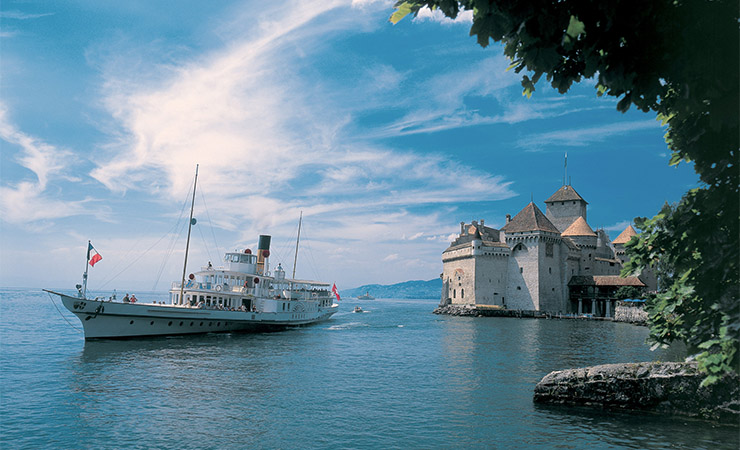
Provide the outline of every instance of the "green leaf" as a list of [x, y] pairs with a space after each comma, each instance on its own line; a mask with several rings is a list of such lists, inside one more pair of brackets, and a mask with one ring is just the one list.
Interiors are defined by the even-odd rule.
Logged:
[[402, 3], [397, 3], [395, 12], [390, 16], [389, 21], [394, 25], [411, 13], [416, 13], [420, 9], [420, 5], [410, 2], [404, 2]]
[[571, 15], [569, 24], [566, 33], [569, 37], [573, 38], [577, 38], [581, 34], [585, 32], [585, 24], [577, 19], [575, 16]]

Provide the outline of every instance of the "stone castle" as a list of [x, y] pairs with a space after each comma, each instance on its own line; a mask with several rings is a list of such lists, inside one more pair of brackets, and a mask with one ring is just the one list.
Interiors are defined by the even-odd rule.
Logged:
[[507, 214], [505, 224], [500, 230], [485, 226], [484, 220], [461, 223], [460, 234], [442, 254], [443, 274], [442, 304], [552, 313], [575, 313], [609, 317], [613, 315], [616, 290], [622, 286], [634, 286], [653, 291], [657, 288], [654, 275], [647, 270], [638, 277], [618, 277], [626, 259], [624, 244], [637, 234], [631, 224], [612, 242], [603, 229], [595, 231], [587, 224], [587, 202], [569, 185], [564, 185], [546, 200], [545, 214], [532, 201], [512, 218]]

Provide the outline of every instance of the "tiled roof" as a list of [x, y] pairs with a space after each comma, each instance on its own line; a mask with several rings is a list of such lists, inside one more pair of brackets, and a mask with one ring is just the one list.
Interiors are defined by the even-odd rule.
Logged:
[[575, 190], [572, 186], [568, 185], [564, 185], [549, 198], [545, 202], [545, 203], [561, 201], [572, 201], [576, 200], [581, 201], [587, 203]]
[[568, 284], [570, 286], [629, 286], [644, 287], [646, 286], [637, 276], [621, 277], [617, 275], [608, 275], [604, 276], [572, 276]]
[[509, 222], [501, 229], [507, 233], [533, 231], [544, 231], [560, 234], [556, 227], [547, 219], [545, 215], [535, 204], [531, 202], [525, 207]]
[[632, 237], [637, 235], [636, 230], [629, 224], [628, 227], [611, 243], [616, 244], [624, 244], [630, 241]]
[[597, 235], [591, 228], [583, 217], [578, 217], [567, 229], [562, 232], [562, 236], [591, 236], [596, 237]]

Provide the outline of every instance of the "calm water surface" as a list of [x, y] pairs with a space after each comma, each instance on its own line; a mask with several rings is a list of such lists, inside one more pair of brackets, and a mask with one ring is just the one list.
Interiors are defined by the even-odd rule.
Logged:
[[[78, 329], [79, 321], [50, 298], [39, 290], [0, 289], [1, 448], [54, 448], [77, 449], [126, 448], [197, 449], [280, 448], [358, 449], [367, 448], [631, 448], [738, 449], [738, 430], [685, 419], [646, 414], [610, 413], [586, 409], [536, 406], [532, 402], [533, 386], [550, 371], [606, 363], [683, 359], [680, 349], [651, 352], [644, 343], [647, 329], [624, 324], [563, 320], [446, 317], [430, 314], [437, 301], [401, 300], [345, 301], [332, 320], [313, 326], [263, 334], [217, 334], [189, 337], [85, 342]], [[363, 306], [365, 313], [351, 313], [356, 304]]]

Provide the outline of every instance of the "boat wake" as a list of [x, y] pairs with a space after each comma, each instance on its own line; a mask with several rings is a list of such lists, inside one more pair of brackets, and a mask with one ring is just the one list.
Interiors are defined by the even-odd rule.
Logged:
[[355, 328], [370, 327], [370, 325], [366, 323], [358, 322], [349, 322], [349, 323], [333, 325], [327, 328], [329, 330], [345, 330]]

